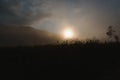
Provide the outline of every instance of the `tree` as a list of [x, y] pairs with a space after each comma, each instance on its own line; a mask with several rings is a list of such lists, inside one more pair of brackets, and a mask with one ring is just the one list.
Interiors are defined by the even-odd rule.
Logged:
[[109, 38], [112, 38], [113, 36], [114, 31], [115, 32], [112, 27], [113, 26], [109, 26], [108, 29], [107, 33], [106, 33]]
[[107, 30], [106, 35], [110, 38], [108, 39], [112, 39], [112, 38], [117, 42], [119, 42], [119, 37], [114, 33], [116, 32], [113, 28], [113, 26], [109, 26], [108, 28], [108, 32]]

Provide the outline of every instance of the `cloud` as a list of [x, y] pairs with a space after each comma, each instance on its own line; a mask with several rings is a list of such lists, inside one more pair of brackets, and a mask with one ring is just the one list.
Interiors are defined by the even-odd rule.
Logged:
[[[38, 29], [44, 29], [53, 32], [58, 33], [61, 28], [63, 25], [61, 24], [66, 24], [74, 26], [80, 33], [78, 34], [85, 36], [85, 38], [97, 37], [101, 38], [102, 37], [104, 38], [107, 27], [110, 25], [117, 26], [115, 25], [120, 24], [120, 4], [119, 6], [120, 2], [119, 0], [49, 0], [51, 7], [50, 13], [52, 14], [52, 17], [46, 18], [48, 19], [44, 19], [41, 21], [32, 26], [34, 26]], [[118, 29], [120, 28], [116, 27], [117, 30], [120, 30]]]
[[[103, 35], [106, 29], [109, 25], [116, 25], [120, 26], [120, 1], [118, 0], [0, 0], [0, 24], [19, 25], [30, 25], [38, 29], [48, 30], [48, 31], [57, 33], [61, 29], [61, 25], [64, 24], [73, 25], [78, 31], [79, 29], [80, 34], [88, 38], [94, 36], [96, 37], [97, 36], [99, 37]], [[116, 27], [117, 30], [120, 30], [118, 29], [120, 28]]]
[[35, 21], [40, 20], [42, 19], [50, 16], [50, 13], [48, 13], [47, 1], [49, 0], [0, 0], [0, 24], [16, 25], [29, 25], [33, 23]]

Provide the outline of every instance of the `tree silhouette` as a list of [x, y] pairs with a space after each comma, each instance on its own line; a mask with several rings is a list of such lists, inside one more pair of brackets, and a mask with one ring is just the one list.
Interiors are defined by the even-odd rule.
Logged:
[[109, 26], [108, 29], [107, 33], [106, 33], [109, 38], [112, 38], [113, 37], [113, 33], [116, 31], [114, 31], [112, 26]]
[[112, 39], [112, 38], [117, 42], [119, 42], [119, 37], [114, 33], [116, 32], [113, 28], [113, 26], [109, 26], [108, 29], [107, 33], [105, 34], [110, 38], [108, 39]]

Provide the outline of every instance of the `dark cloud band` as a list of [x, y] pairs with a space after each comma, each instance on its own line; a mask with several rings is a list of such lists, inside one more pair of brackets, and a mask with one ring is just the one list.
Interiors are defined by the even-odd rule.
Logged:
[[41, 8], [45, 8], [47, 4], [47, 2], [46, 4], [47, 0], [0, 0], [0, 24], [4, 24], [15, 25], [28, 25], [37, 20], [43, 19], [44, 18], [50, 16], [50, 14], [46, 11], [48, 10], [44, 10]]

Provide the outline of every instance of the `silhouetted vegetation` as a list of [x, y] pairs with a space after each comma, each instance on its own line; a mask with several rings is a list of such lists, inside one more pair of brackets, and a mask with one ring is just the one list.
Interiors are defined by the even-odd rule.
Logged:
[[[87, 41], [82, 41], [84, 42], [77, 41], [73, 43], [65, 43], [54, 45], [35, 46], [17, 47], [8, 47], [0, 48], [0, 53], [5, 55], [2, 61], [4, 61], [4, 63], [7, 63], [8, 68], [6, 69], [10, 75], [12, 71], [15, 74], [11, 76], [17, 76], [17, 78], [21, 77], [21, 75], [24, 75], [24, 78], [28, 79], [28, 78], [32, 79], [41, 78], [42, 75], [40, 73], [46, 75], [48, 74], [53, 76], [51, 77], [57, 76], [61, 77], [57, 74], [61, 74], [64, 75], [69, 78], [74, 75], [77, 76], [74, 78], [78, 78], [80, 79], [84, 78], [84, 80], [88, 79], [103, 80], [110, 79], [114, 77], [114, 80], [118, 79], [120, 75], [116, 74], [120, 71], [119, 63], [120, 65], [120, 56], [119, 58], [120, 50], [120, 43], [118, 42], [106, 42], [102, 43], [97, 41], [98, 40], [89, 40]], [[21, 73], [20, 75], [16, 75], [19, 73]]]
[[113, 26], [110, 26], [109, 25], [108, 30], [106, 34], [108, 36], [110, 41], [112, 41], [112, 37], [116, 42], [119, 42], [119, 39], [118, 35], [115, 34], [116, 31], [113, 29]]

